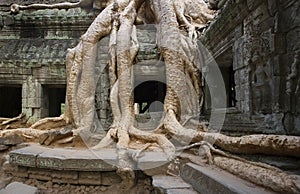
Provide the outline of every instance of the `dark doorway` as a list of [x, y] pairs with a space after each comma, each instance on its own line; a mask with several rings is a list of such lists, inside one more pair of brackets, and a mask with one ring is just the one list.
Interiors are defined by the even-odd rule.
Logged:
[[231, 65], [227, 67], [220, 67], [221, 71], [224, 81], [226, 90], [227, 98], [227, 108], [231, 107], [235, 107], [236, 105], [236, 99], [235, 86], [234, 75], [233, 66]]
[[164, 100], [166, 93], [166, 84], [162, 82], [158, 81], [145, 81], [138, 85], [134, 88], [134, 103], [137, 103], [139, 106], [139, 113], [152, 112], [156, 112], [163, 111], [163, 106]]
[[49, 116], [50, 117], [56, 117], [61, 115], [64, 111], [64, 106], [66, 94], [66, 89], [65, 85], [54, 85], [56, 86], [48, 85], [44, 85], [43, 88], [43, 97], [44, 101], [43, 105], [44, 113], [43, 117]]
[[6, 117], [10, 118], [18, 116], [22, 111], [22, 87], [21, 85], [17, 85], [15, 86], [7, 86], [1, 87], [0, 85], [0, 117]]
[[[224, 83], [226, 95], [226, 101], [224, 101], [224, 95], [216, 95], [212, 96], [211, 93], [210, 89], [206, 81], [205, 84], [204, 92], [205, 94], [205, 102], [204, 100], [205, 105], [204, 112], [210, 112], [211, 109], [220, 109], [225, 108], [236, 107], [236, 95], [235, 86], [234, 73], [233, 66], [229, 64], [224, 65], [223, 63], [223, 65], [219, 65], [219, 68], [221, 72]], [[210, 87], [214, 87], [213, 83], [212, 82]], [[212, 89], [216, 90], [217, 86], [218, 85], [215, 85], [216, 87]]]

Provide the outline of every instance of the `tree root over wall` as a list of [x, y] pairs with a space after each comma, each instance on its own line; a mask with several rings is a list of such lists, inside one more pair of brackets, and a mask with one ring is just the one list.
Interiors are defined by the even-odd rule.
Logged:
[[[187, 143], [199, 142], [201, 152], [207, 157], [208, 161], [236, 175], [279, 192], [286, 192], [297, 193], [299, 190], [294, 183], [291, 177], [278, 169], [269, 166], [247, 161], [225, 153], [221, 150], [237, 153], [253, 154], [257, 153], [300, 157], [300, 138], [293, 136], [263, 135], [254, 135], [239, 137], [231, 137], [216, 133], [211, 133], [185, 128], [180, 122], [181, 115], [194, 115], [200, 113], [202, 97], [201, 88], [202, 79], [201, 68], [201, 54], [195, 40], [197, 36], [196, 27], [203, 27], [213, 19], [214, 11], [210, 10], [203, 0], [117, 0], [106, 2], [106, 6], [82, 36], [78, 45], [74, 49], [69, 49], [66, 57], [67, 81], [67, 108], [63, 118], [58, 119], [59, 125], [63, 123], [70, 124], [79, 130], [87, 128], [93, 130], [99, 126], [95, 110], [95, 94], [97, 81], [95, 73], [95, 65], [98, 40], [110, 34], [109, 65], [109, 73], [111, 90], [110, 100], [113, 116], [113, 123], [106, 135], [94, 149], [99, 149], [109, 146], [115, 142], [117, 147], [118, 155], [118, 172], [123, 180], [122, 188], [127, 189], [133, 186], [135, 177], [130, 155], [132, 143], [138, 142], [148, 146], [141, 146], [139, 153], [152, 145], [160, 147], [172, 161], [176, 155], [176, 148], [168, 137], [172, 137], [178, 141]], [[152, 132], [145, 132], [134, 127], [134, 113], [132, 92], [133, 88], [133, 78], [132, 67], [139, 48], [134, 24], [136, 20], [146, 22], [150, 17], [157, 25], [157, 44], [166, 65], [166, 82], [167, 88], [164, 106], [164, 113], [160, 124], [157, 129]], [[14, 5], [12, 11], [31, 9], [84, 7], [85, 3], [92, 4], [92, 0], [83, 0], [79, 3], [47, 5], [21, 6]], [[35, 124], [39, 128], [43, 129], [42, 124]], [[1, 136], [9, 133], [2, 131]], [[211, 144], [217, 146], [220, 150], [214, 148]], [[35, 136], [39, 133], [34, 130]]]

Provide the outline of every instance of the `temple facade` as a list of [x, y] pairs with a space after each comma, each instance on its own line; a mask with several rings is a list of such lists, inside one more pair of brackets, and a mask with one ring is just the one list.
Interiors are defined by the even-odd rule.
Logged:
[[[212, 114], [221, 114], [226, 112], [225, 123], [220, 123], [222, 127], [222, 132], [234, 135], [260, 133], [285, 134], [300, 135], [300, 102], [300, 48], [299, 33], [300, 29], [299, 10], [299, 2], [295, 0], [245, 0], [233, 1], [219, 1], [219, 10], [215, 20], [204, 31], [199, 40], [210, 51], [217, 63], [222, 73], [225, 85], [227, 97], [226, 105], [212, 108], [208, 87], [204, 83], [204, 100], [203, 115], [208, 118]], [[64, 112], [66, 85], [65, 57], [67, 49], [76, 46], [80, 37], [86, 30], [100, 11], [99, 1], [95, 1], [93, 9], [88, 11], [79, 9], [24, 11], [16, 15], [11, 15], [9, 11], [11, 3], [25, 4], [38, 3], [53, 3], [64, 2], [60, 0], [45, 1], [41, 0], [30, 0], [8, 1], [0, 0], [0, 117], [14, 117], [23, 112], [29, 118], [28, 122], [34, 122], [40, 118], [58, 116]], [[164, 64], [159, 62], [159, 52], [156, 46], [156, 32], [155, 25], [137, 25], [137, 33], [140, 44], [140, 49], [134, 65], [134, 99], [139, 108], [140, 113], [147, 111], [157, 112], [162, 110], [162, 104], [158, 103], [149, 107], [152, 102], [163, 102], [165, 90]], [[96, 109], [101, 123], [107, 128], [111, 122], [111, 113], [109, 105], [108, 52], [109, 36], [99, 42], [95, 75], [99, 76], [96, 95]], [[203, 66], [203, 73], [209, 72], [209, 67]]]
[[[252, 128], [265, 133], [294, 134], [300, 134], [300, 106], [298, 102], [300, 97], [299, 66], [299, 51], [300, 47], [299, 34], [300, 27], [299, 18], [299, 2], [291, 0], [284, 1], [276, 0], [256, 1], [258, 0], [244, 0], [240, 1], [227, 1], [227, 2], [214, 22], [209, 27], [205, 33], [202, 40], [206, 46], [213, 54], [223, 74], [224, 81], [227, 89], [228, 99], [227, 107], [232, 107], [239, 112], [238, 115], [242, 114], [250, 120], [255, 122], [257, 126]], [[233, 114], [227, 114], [229, 120], [230, 115], [234, 118]]]

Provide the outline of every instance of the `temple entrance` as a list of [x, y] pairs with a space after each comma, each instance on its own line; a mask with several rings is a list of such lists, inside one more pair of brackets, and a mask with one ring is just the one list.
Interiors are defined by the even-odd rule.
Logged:
[[64, 85], [53, 85], [55, 86], [49, 85], [44, 85], [43, 88], [43, 108], [42, 106], [43, 112], [43, 117], [56, 117], [61, 115], [64, 111], [66, 91], [66, 86]]
[[141, 114], [149, 112], [163, 112], [165, 106], [163, 105], [166, 92], [165, 64], [161, 61], [155, 60], [149, 60], [138, 63], [133, 66], [134, 76], [134, 88], [133, 93], [134, 97], [135, 113], [137, 114]]
[[[222, 55], [218, 56], [215, 60], [222, 75], [223, 80], [225, 88], [226, 96], [226, 102], [220, 99], [225, 95], [221, 95], [219, 96], [217, 95], [211, 96], [209, 88], [209, 87], [206, 82], [205, 84], [205, 89], [204, 87], [205, 95], [205, 102], [204, 100], [205, 107], [205, 111], [208, 112], [213, 109], [222, 109], [227, 108], [236, 107], [236, 102], [237, 102], [236, 98], [235, 83], [233, 65], [233, 60], [232, 47], [228, 47], [227, 50], [222, 53]], [[211, 87], [218, 87], [217, 85], [213, 85], [213, 82]], [[212, 102], [213, 100], [214, 104], [212, 106]]]
[[140, 84], [134, 88], [134, 102], [137, 107], [138, 105], [138, 111], [139, 113], [152, 112], [158, 112], [163, 111], [163, 105], [166, 92], [166, 84], [158, 81], [147, 81]]
[[14, 85], [12, 86], [3, 86], [5, 87], [0, 86], [0, 117], [6, 117], [10, 118], [18, 116], [22, 111], [22, 86], [20, 85]]
[[224, 81], [226, 90], [227, 100], [227, 104], [226, 102], [227, 107], [225, 108], [235, 107], [236, 105], [236, 101], [235, 86], [234, 75], [233, 66], [231, 65], [227, 67], [222, 67], [220, 68]]

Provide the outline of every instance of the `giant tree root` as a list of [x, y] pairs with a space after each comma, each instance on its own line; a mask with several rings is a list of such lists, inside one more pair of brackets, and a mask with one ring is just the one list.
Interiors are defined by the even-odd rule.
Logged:
[[244, 162], [231, 158], [219, 156], [214, 156], [214, 164], [219, 167], [227, 171], [244, 179], [254, 183], [268, 188], [277, 192], [284, 193], [299, 193], [300, 190], [295, 183], [293, 178], [289, 175], [282, 171], [278, 170], [274, 170], [267, 168], [263, 168], [262, 166]]
[[[212, 165], [213, 164], [227, 171], [244, 179], [254, 183], [268, 188], [277, 192], [284, 193], [282, 192], [293, 193], [299, 193], [300, 189], [295, 183], [295, 179], [288, 174], [277, 168], [263, 163], [249, 161], [245, 159], [222, 151], [213, 147], [210, 143], [203, 141], [197, 143], [177, 149], [177, 151], [182, 151], [194, 147], [199, 146], [199, 156], [205, 157], [208, 163]], [[188, 154], [182, 153], [184, 154], [179, 153], [180, 156], [186, 157], [194, 163], [199, 164], [199, 161], [195, 161], [193, 157]]]
[[31, 128], [36, 129], [43, 130], [47, 130], [61, 128], [66, 126], [66, 123], [63, 115], [59, 116], [61, 117], [51, 117], [42, 119], [38, 121], [31, 126]]
[[[201, 140], [201, 142], [182, 148], [177, 149], [176, 151], [181, 151], [196, 146], [201, 146], [202, 154], [207, 158], [208, 162], [256, 184], [263, 186], [278, 192], [298, 193], [299, 190], [292, 177], [279, 169], [275, 167], [266, 164], [248, 161], [239, 157], [222, 151], [213, 147], [210, 143], [202, 141], [204, 139], [215, 144], [217, 146], [233, 153], [248, 153], [252, 154], [257, 153], [262, 153], [270, 155], [278, 155], [279, 152], [282, 155], [293, 156], [300, 157], [299, 153], [300, 149], [300, 138], [291, 136], [263, 135], [254, 135], [238, 137], [231, 137], [224, 135], [215, 133], [201, 132], [182, 127], [177, 120], [172, 111], [169, 111], [164, 118], [164, 129], [166, 133], [179, 140]], [[142, 142], [150, 142], [160, 146], [170, 159], [176, 157], [175, 148], [171, 142], [166, 138], [165, 134], [160, 134], [141, 131], [131, 126], [128, 131], [129, 138], [141, 141]], [[94, 148], [99, 149], [101, 144], [101, 146], [108, 146], [108, 142], [119, 141], [112, 136], [110, 130], [107, 137], [110, 141], [104, 140]], [[125, 159], [122, 149], [120, 156]], [[233, 149], [234, 146], [238, 146], [240, 149]], [[285, 152], [288, 148], [294, 151]], [[127, 164], [129, 164], [128, 155], [126, 155], [127, 159]], [[128, 171], [127, 167], [122, 170]], [[259, 149], [262, 144], [262, 150]]]
[[177, 121], [175, 113], [172, 111], [168, 111], [166, 118], [164, 123], [165, 129], [171, 136], [179, 140], [191, 140], [188, 142], [193, 142], [206, 141], [211, 143], [219, 147], [223, 150], [228, 151], [232, 153], [243, 154], [262, 154], [284, 156], [300, 157], [300, 139], [298, 136], [276, 135], [250, 135], [239, 137], [233, 137], [224, 135], [220, 133], [213, 133], [203, 132], [185, 128]]
[[18, 128], [16, 129], [9, 129], [0, 131], [0, 137], [7, 137], [14, 136], [16, 135], [20, 137], [26, 142], [39, 142], [40, 144], [49, 145], [56, 143], [61, 139], [61, 143], [68, 143], [67, 141], [63, 141], [62, 139], [69, 138], [73, 136], [73, 133], [71, 129], [60, 129], [42, 130], [30, 128]]
[[26, 139], [29, 141], [37, 141], [40, 136], [44, 133], [45, 133], [45, 131], [37, 130], [38, 129], [26, 128], [18, 128], [16, 129], [9, 129], [1, 131], [0, 132], [0, 137], [12, 136], [17, 135]]
[[26, 124], [28, 119], [27, 119], [25, 114], [23, 113], [22, 113], [16, 117], [12, 118], [0, 118], [0, 130], [9, 129], [22, 128], [27, 126], [27, 124]]

